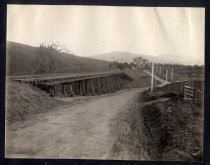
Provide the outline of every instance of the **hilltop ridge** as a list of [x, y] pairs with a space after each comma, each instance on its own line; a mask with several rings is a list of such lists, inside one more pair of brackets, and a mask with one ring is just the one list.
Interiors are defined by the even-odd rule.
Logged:
[[138, 57], [142, 57], [148, 60], [154, 60], [155, 62], [162, 63], [179, 64], [194, 65], [195, 63], [196, 62], [192, 59], [185, 60], [182, 56], [183, 55], [173, 54], [162, 54], [155, 56], [144, 54], [137, 54], [129, 52], [123, 51], [114, 51], [112, 52], [106, 53], [90, 56], [89, 57], [91, 58], [103, 60], [109, 61], [126, 62], [131, 63], [134, 58]]
[[[23, 44], [9, 41], [8, 43], [7, 41], [7, 50], [6, 54], [7, 64], [7, 75], [22, 75], [39, 74], [37, 71], [39, 66], [40, 65], [35, 62], [40, 58], [40, 51], [39, 47], [36, 47]], [[86, 72], [96, 72], [112, 70], [113, 68], [109, 66], [110, 62], [102, 60], [94, 59], [86, 57], [82, 57], [67, 53], [59, 53], [54, 56], [55, 70], [51, 71], [50, 70], [45, 74], [60, 73], [64, 73], [69, 72], [67, 73]]]

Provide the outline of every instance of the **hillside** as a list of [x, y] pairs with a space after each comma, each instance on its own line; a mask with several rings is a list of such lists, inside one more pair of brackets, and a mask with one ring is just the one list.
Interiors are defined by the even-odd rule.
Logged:
[[163, 63], [168, 63], [175, 64], [173, 63], [182, 64], [194, 64], [195, 60], [194, 62], [193, 59], [188, 59], [187, 61], [183, 59], [181, 55], [173, 54], [161, 54], [157, 56], [148, 55], [142, 54], [136, 54], [128, 52], [118, 51], [114, 51], [116, 52], [111, 52], [97, 55], [91, 56], [89, 57], [91, 58], [103, 60], [109, 61], [126, 62], [130, 63], [136, 57], [140, 57], [140, 56], [146, 59], [151, 60], [155, 60], [156, 62]]
[[115, 52], [106, 53], [92, 56], [89, 57], [91, 58], [103, 60], [109, 61], [114, 62], [112, 61], [123, 62], [132, 62], [133, 58], [140, 56], [140, 55], [135, 54], [128, 52], [119, 51], [115, 51]]
[[[37, 47], [35, 47], [18, 43], [12, 42], [7, 42], [7, 51], [6, 55], [7, 63], [7, 75], [25, 75], [36, 74], [40, 74], [38, 71], [40, 66], [36, 62], [41, 59], [40, 58], [40, 49]], [[69, 54], [65, 53], [55, 54], [54, 59], [55, 69], [53, 70], [48, 70], [46, 74], [55, 73], [78, 72], [92, 72], [105, 71], [113, 69], [109, 66], [110, 62], [94, 59], [76, 56], [71, 54]], [[46, 65], [43, 67], [46, 67], [47, 63]]]

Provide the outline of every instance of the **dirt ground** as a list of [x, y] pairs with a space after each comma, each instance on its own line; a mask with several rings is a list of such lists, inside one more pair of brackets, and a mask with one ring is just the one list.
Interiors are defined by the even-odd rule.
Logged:
[[[138, 97], [139, 92], [143, 91], [146, 88], [137, 88], [133, 89], [129, 89], [120, 91], [118, 93], [99, 96], [91, 96], [87, 99], [82, 101], [78, 104], [61, 106], [53, 111], [31, 116], [25, 121], [8, 124], [6, 130], [6, 157], [8, 158], [12, 157], [37, 158], [55, 158], [90, 159], [111, 159], [110, 154], [118, 132], [113, 133], [112, 131], [117, 129], [115, 127], [115, 119], [118, 118], [119, 113], [122, 113], [128, 109], [129, 105], [133, 104], [133, 100]], [[63, 101], [69, 102], [68, 98], [63, 98]]]

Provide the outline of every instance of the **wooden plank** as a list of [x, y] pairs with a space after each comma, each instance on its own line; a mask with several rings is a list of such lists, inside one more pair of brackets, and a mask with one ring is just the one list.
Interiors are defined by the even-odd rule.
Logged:
[[184, 88], [194, 89], [194, 87], [190, 86], [186, 86], [185, 84]]

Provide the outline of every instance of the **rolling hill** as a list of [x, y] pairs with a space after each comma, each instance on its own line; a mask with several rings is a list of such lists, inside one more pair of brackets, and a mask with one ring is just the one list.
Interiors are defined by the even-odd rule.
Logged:
[[[18, 43], [12, 42], [7, 42], [7, 46], [6, 61], [7, 65], [6, 74], [11, 76], [12, 75], [23, 75], [40, 74], [38, 71], [40, 66], [39, 65], [36, 61], [40, 61], [40, 51], [39, 47], [35, 47]], [[107, 61], [94, 59], [90, 58], [80, 57], [75, 55], [64, 53], [58, 53], [60, 54], [55, 54], [54, 59], [55, 69], [53, 70], [48, 70], [46, 74], [59, 73], [64, 73], [71, 72], [69, 73], [82, 72], [97, 72], [110, 70], [114, 69], [109, 66], [110, 62]], [[43, 67], [47, 67], [47, 64]]]
[[163, 63], [169, 63], [174, 64], [172, 63], [183, 64], [189, 64], [189, 65], [193, 64], [193, 60], [192, 59], [184, 60], [182, 56], [181, 55], [173, 54], [161, 54], [157, 56], [148, 55], [142, 54], [136, 54], [128, 52], [120, 51], [113, 51], [115, 52], [111, 52], [97, 55], [92, 56], [88, 56], [91, 58], [103, 60], [109, 61], [114, 62], [112, 61], [123, 62], [128, 62], [128, 63], [132, 62], [133, 58], [138, 57], [142, 57], [149, 60], [155, 60], [156, 62]]

